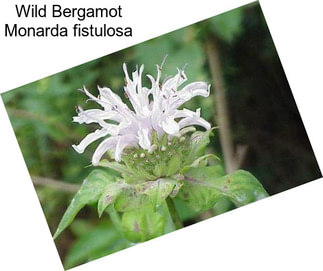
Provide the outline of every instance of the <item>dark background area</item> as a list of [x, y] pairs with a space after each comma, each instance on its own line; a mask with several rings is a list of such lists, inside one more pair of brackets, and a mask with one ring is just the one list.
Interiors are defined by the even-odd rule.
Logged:
[[[257, 176], [271, 195], [296, 186], [308, 181], [321, 177], [321, 174], [294, 99], [274, 45], [260, 9], [247, 9], [242, 23], [245, 30], [243, 37], [238, 39], [230, 46], [224, 43], [221, 44], [221, 53], [225, 74], [225, 80], [228, 90], [228, 99], [234, 139], [235, 143], [242, 143], [249, 146], [247, 156], [242, 166]], [[234, 67], [235, 73], [224, 67]]]
[[[165, 54], [169, 55], [165, 65], [163, 77], [176, 73], [176, 67], [182, 67], [187, 64], [185, 71], [188, 77], [188, 82], [203, 80], [212, 83], [210, 98], [197, 97], [183, 106], [190, 109], [201, 107], [203, 117], [212, 123], [212, 127], [218, 125], [218, 111], [215, 85], [210, 67], [212, 61], [205, 45], [214, 42], [221, 68], [221, 78], [225, 84], [228, 114], [231, 124], [232, 146], [244, 145], [248, 148], [240, 167], [253, 173], [271, 195], [321, 177], [321, 173], [309, 141], [260, 7], [256, 2], [137, 45], [10, 91], [2, 95], [26, 163], [32, 178], [50, 228], [53, 233], [75, 190], [92, 169], [89, 165], [93, 151], [97, 144], [93, 143], [83, 155], [79, 155], [70, 146], [77, 143], [90, 131], [94, 130], [95, 126], [83, 126], [71, 122], [77, 104], [85, 108], [94, 107], [85, 103], [86, 97], [76, 90], [85, 85], [93, 94], [97, 95], [96, 85], [108, 86], [123, 97], [124, 77], [121, 64], [126, 61], [129, 71], [134, 70], [137, 64], [145, 64], [145, 72], [156, 76], [155, 64], [160, 64]], [[115, 252], [124, 248], [111, 233], [111, 224], [108, 218], [98, 219], [94, 206], [84, 208], [68, 230], [55, 242], [66, 268]], [[221, 142], [218, 129], [210, 144], [211, 151], [222, 157]], [[176, 207], [183, 210], [183, 218], [189, 224], [201, 220], [180, 203]]]

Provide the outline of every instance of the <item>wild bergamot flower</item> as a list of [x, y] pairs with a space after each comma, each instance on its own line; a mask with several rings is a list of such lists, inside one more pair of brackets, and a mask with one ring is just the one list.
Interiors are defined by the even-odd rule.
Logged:
[[[172, 139], [181, 138], [184, 128], [195, 125], [201, 126], [208, 130], [211, 128], [210, 124], [200, 116], [200, 108], [196, 112], [186, 109], [177, 109], [181, 106], [195, 96], [199, 96], [208, 97], [210, 86], [205, 82], [200, 81], [188, 84], [181, 89], [179, 89], [187, 79], [183, 69], [178, 69], [177, 74], [166, 79], [161, 84], [161, 75], [162, 67], [157, 64], [157, 78], [147, 75], [151, 82], [151, 87], [147, 88], [142, 85], [142, 77], [144, 66], [142, 65], [132, 73], [132, 80], [127, 71], [126, 63], [123, 66], [126, 84], [124, 88], [125, 95], [130, 101], [132, 108], [130, 108], [109, 87], [98, 88], [99, 92], [98, 98], [94, 96], [84, 87], [83, 89], [88, 98], [98, 103], [104, 109], [95, 109], [83, 110], [79, 105], [78, 110], [78, 116], [74, 117], [73, 121], [86, 124], [97, 123], [101, 128], [89, 134], [77, 145], [72, 146], [79, 153], [83, 153], [86, 147], [93, 142], [101, 138], [105, 138], [98, 146], [92, 157], [92, 163], [94, 166], [98, 165], [103, 155], [108, 151], [114, 151], [114, 159], [118, 162], [122, 161], [122, 156], [125, 149], [130, 147], [144, 150], [150, 153], [154, 152], [163, 136], [167, 136], [168, 141], [164, 144], [171, 144]], [[146, 152], [134, 153], [134, 157], [145, 158]], [[166, 145], [160, 146], [161, 151], [165, 151]], [[156, 139], [154, 143], [154, 136]]]
[[[124, 63], [125, 83], [124, 91], [131, 104], [131, 109], [109, 87], [99, 88], [99, 96], [95, 97], [84, 87], [84, 92], [90, 99], [98, 103], [103, 108], [84, 110], [78, 106], [78, 116], [74, 117], [75, 122], [88, 124], [95, 123], [101, 127], [94, 132], [89, 134], [77, 145], [72, 145], [77, 152], [82, 153], [88, 145], [100, 138], [104, 138], [92, 156], [92, 164], [103, 168], [93, 170], [86, 178], [65, 213], [54, 236], [55, 239], [72, 221], [75, 216], [84, 205], [97, 202], [99, 216], [107, 212], [115, 226], [126, 239], [132, 242], [142, 242], [169, 232], [169, 214], [173, 220], [173, 229], [181, 227], [181, 222], [171, 198], [175, 197], [183, 201], [193, 210], [200, 212], [213, 208], [218, 201], [224, 198], [231, 200], [237, 207], [262, 198], [268, 195], [256, 178], [246, 171], [239, 170], [226, 176], [221, 164], [208, 165], [208, 159], [217, 157], [213, 154], [206, 154], [206, 150], [212, 130], [210, 124], [200, 116], [200, 108], [196, 112], [185, 109], [179, 109], [184, 103], [196, 96], [208, 97], [210, 86], [204, 82], [193, 82], [179, 89], [187, 79], [183, 69], [178, 69], [177, 74], [161, 82], [162, 67], [157, 65], [157, 78], [147, 75], [151, 82], [151, 88], [143, 87], [142, 82], [143, 66], [133, 72], [131, 80]], [[106, 152], [114, 161], [101, 159]], [[203, 127], [207, 131], [196, 131], [195, 125]], [[105, 169], [111, 168], [121, 174]]]

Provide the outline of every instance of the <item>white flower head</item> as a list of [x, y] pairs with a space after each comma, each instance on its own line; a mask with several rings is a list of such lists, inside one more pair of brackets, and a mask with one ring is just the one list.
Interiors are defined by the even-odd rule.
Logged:
[[88, 98], [98, 103], [103, 109], [94, 109], [84, 110], [78, 106], [78, 116], [72, 118], [74, 122], [90, 124], [91, 123], [97, 123], [101, 127], [94, 132], [89, 134], [77, 145], [72, 146], [79, 153], [83, 153], [86, 147], [93, 142], [101, 138], [104, 138], [95, 151], [92, 158], [92, 163], [94, 166], [98, 165], [101, 158], [107, 151], [112, 150], [116, 161], [121, 161], [121, 157], [124, 149], [128, 147], [138, 147], [149, 151], [152, 147], [152, 136], [155, 131], [160, 139], [165, 133], [170, 137], [180, 137], [180, 130], [185, 127], [196, 125], [201, 126], [208, 130], [212, 127], [207, 121], [200, 117], [200, 108], [196, 112], [186, 109], [177, 109], [182, 105], [193, 97], [198, 96], [208, 97], [210, 86], [204, 82], [195, 82], [188, 84], [181, 89], [177, 89], [187, 80], [184, 70], [178, 69], [177, 75], [165, 79], [163, 83], [160, 83], [162, 66], [157, 65], [157, 78], [147, 75], [151, 82], [151, 88], [142, 86], [142, 77], [144, 66], [142, 65], [132, 73], [132, 79], [130, 78], [125, 63], [123, 66], [126, 84], [124, 88], [125, 95], [131, 102], [132, 110], [125, 104], [118, 95], [113, 92], [107, 87], [102, 88], [98, 87], [99, 93], [98, 97], [93, 96], [85, 87], [83, 89]]

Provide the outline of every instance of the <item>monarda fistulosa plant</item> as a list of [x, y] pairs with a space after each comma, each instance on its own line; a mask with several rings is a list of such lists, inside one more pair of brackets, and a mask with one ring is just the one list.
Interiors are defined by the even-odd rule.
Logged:
[[[103, 108], [84, 110], [77, 106], [77, 116], [72, 120], [81, 124], [97, 124], [100, 128], [89, 134], [77, 145], [72, 146], [79, 153], [83, 153], [87, 146], [96, 140], [103, 139], [94, 152], [91, 163], [95, 168], [84, 181], [80, 189], [73, 198], [62, 219], [53, 238], [56, 238], [73, 220], [76, 215], [85, 205], [96, 203], [99, 216], [106, 212], [120, 233], [128, 240], [133, 243], [141, 242], [154, 238], [181, 227], [181, 222], [173, 203], [174, 198], [182, 199], [193, 210], [201, 212], [211, 209], [220, 199], [227, 198], [237, 207], [262, 199], [268, 195], [259, 181], [247, 171], [239, 170], [232, 174], [226, 175], [220, 164], [209, 165], [209, 159], [219, 160], [215, 154], [206, 154], [206, 149], [213, 131], [210, 124], [200, 116], [200, 108], [196, 112], [186, 109], [179, 109], [183, 104], [196, 96], [209, 97], [210, 85], [204, 82], [193, 82], [179, 89], [187, 79], [183, 69], [178, 69], [177, 74], [161, 82], [162, 66], [157, 65], [157, 78], [147, 75], [151, 82], [151, 88], [143, 87], [142, 82], [143, 66], [133, 72], [131, 80], [124, 63], [125, 83], [124, 92], [133, 107], [129, 107], [108, 87], [99, 88], [99, 96], [94, 96], [85, 87], [83, 90], [90, 100], [99, 104]], [[202, 127], [204, 131], [196, 131], [195, 126]], [[111, 175], [111, 169], [119, 173]]]

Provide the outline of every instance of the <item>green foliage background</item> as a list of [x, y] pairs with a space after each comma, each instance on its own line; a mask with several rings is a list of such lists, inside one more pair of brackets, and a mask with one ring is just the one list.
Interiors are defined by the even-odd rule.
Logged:
[[[76, 105], [81, 105], [85, 108], [95, 106], [85, 103], [85, 96], [76, 90], [84, 85], [95, 94], [97, 85], [108, 86], [122, 96], [124, 80], [122, 65], [126, 61], [129, 70], [134, 70], [137, 64], [145, 63], [145, 73], [156, 74], [156, 63], [160, 64], [165, 54], [169, 55], [164, 67], [163, 76], [171, 75], [176, 72], [176, 67], [182, 67], [187, 64], [185, 70], [189, 81], [205, 80], [214, 85], [212, 81], [204, 42], [211, 38], [219, 41], [224, 78], [227, 90], [234, 143], [248, 145], [248, 154], [243, 163], [243, 168], [253, 173], [259, 179], [270, 194], [279, 192], [317, 178], [321, 175], [278, 57], [259, 5], [254, 3], [217, 16], [112, 54], [81, 65], [10, 91], [2, 95], [29, 171], [32, 176], [42, 176], [74, 184], [80, 184], [93, 168], [88, 167], [95, 145], [89, 147], [85, 154], [79, 155], [70, 146], [79, 142], [93, 127], [72, 123]], [[128, 246], [113, 227], [107, 217], [98, 218], [94, 206], [83, 209], [70, 227], [55, 241], [66, 268], [115, 252]], [[52, 234], [53, 233], [73, 194], [65, 191], [44, 186], [35, 186]], [[191, 109], [201, 107], [203, 117], [216, 126], [216, 108], [214, 100], [214, 87], [209, 98], [195, 98], [184, 106]], [[186, 226], [206, 217], [202, 214], [198, 214], [177, 199], [176, 206]], [[231, 204], [224, 200], [215, 205], [215, 215], [234, 208]], [[217, 155], [221, 156], [219, 137], [217, 130], [210, 146]]]

